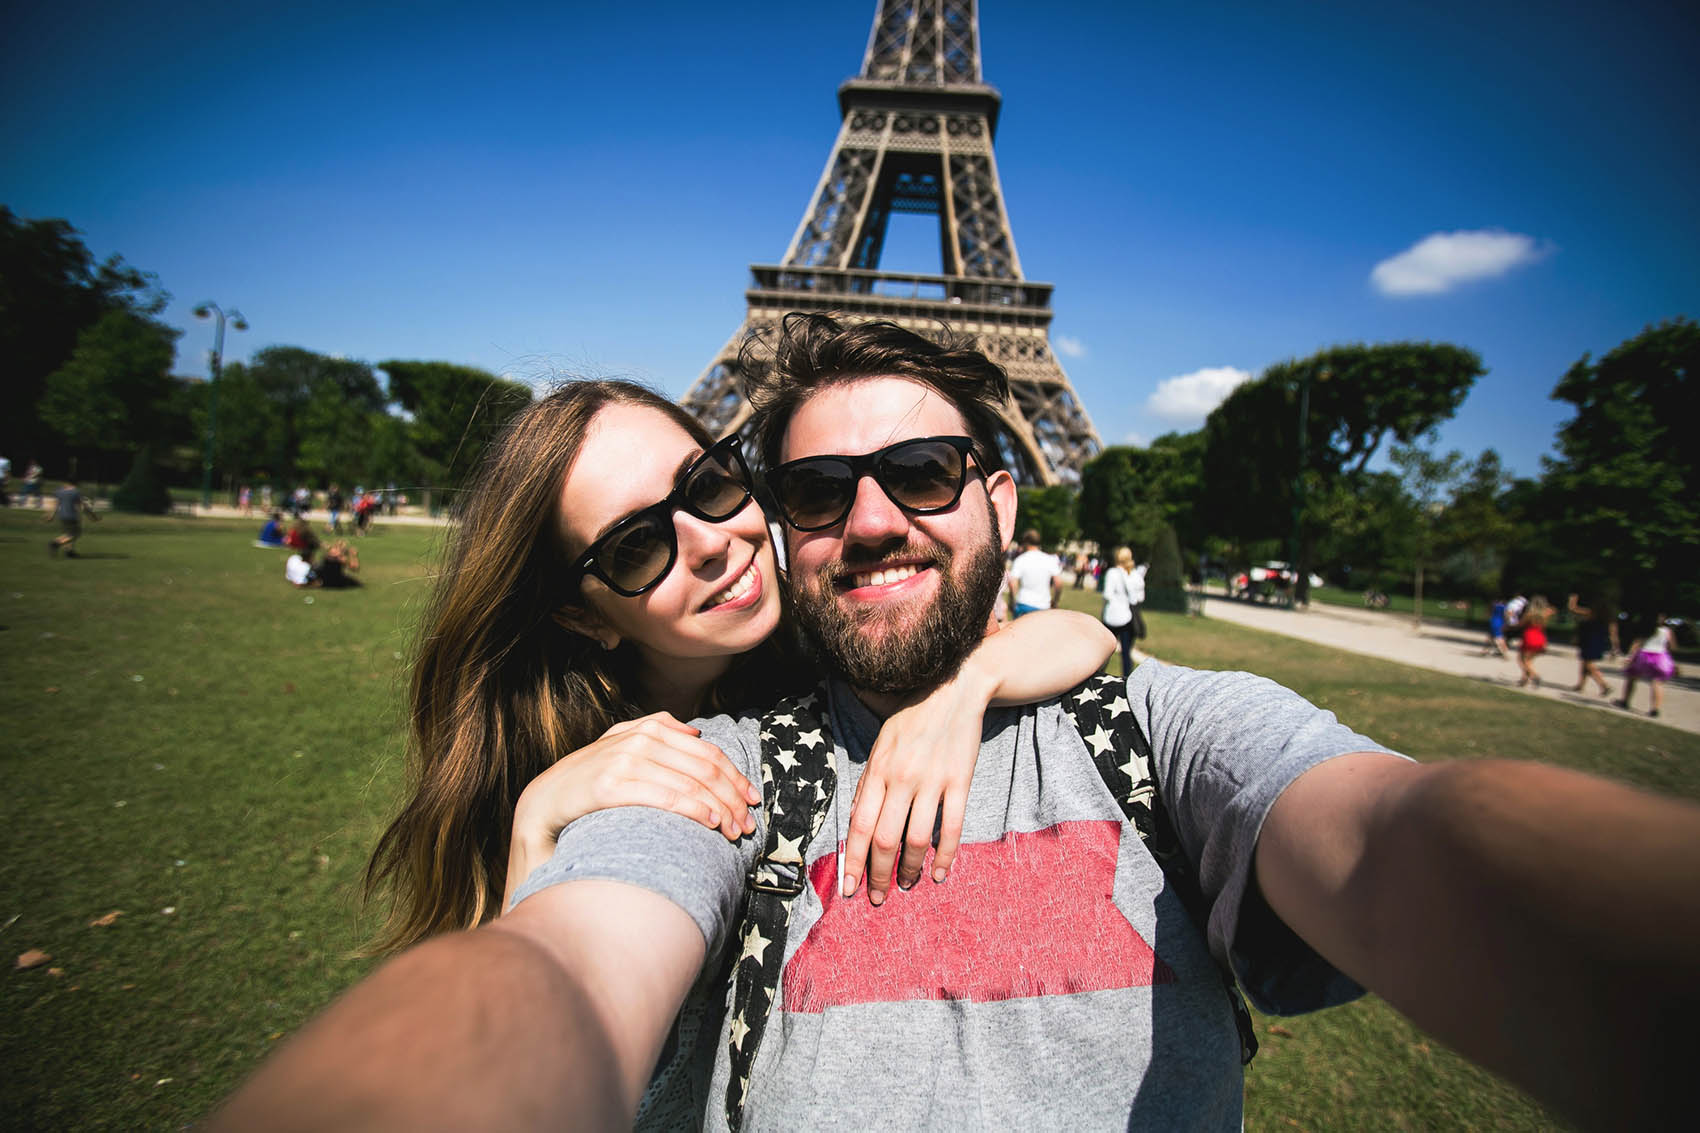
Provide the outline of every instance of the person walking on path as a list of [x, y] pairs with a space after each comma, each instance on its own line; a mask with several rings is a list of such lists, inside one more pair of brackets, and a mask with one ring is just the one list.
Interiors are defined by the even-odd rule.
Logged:
[[1519, 647], [1518, 661], [1522, 671], [1518, 687], [1524, 687], [1532, 683], [1537, 690], [1542, 682], [1533, 667], [1534, 658], [1546, 651], [1547, 639], [1545, 628], [1555, 610], [1544, 596], [1537, 594], [1529, 601], [1518, 622], [1522, 635]]
[[1021, 537], [1021, 551], [1009, 568], [1010, 586], [1012, 591], [1015, 617], [1038, 610], [1051, 608], [1060, 596], [1062, 588], [1060, 563], [1056, 556], [1046, 553], [1041, 548], [1037, 530], [1029, 529]]
[[1134, 668], [1135, 609], [1132, 599], [1132, 581], [1133, 557], [1130, 547], [1120, 546], [1114, 551], [1115, 565], [1105, 572], [1102, 587], [1103, 603], [1101, 620], [1115, 635], [1119, 645], [1122, 675], [1129, 675]]
[[21, 507], [26, 499], [33, 500], [30, 506], [37, 509], [43, 506], [41, 483], [44, 471], [39, 462], [32, 458], [27, 465], [19, 498]]
[[46, 522], [58, 521], [62, 532], [49, 542], [50, 555], [56, 557], [62, 548], [68, 557], [79, 557], [74, 549], [75, 541], [81, 536], [81, 516], [85, 513], [98, 522], [99, 518], [92, 505], [80, 492], [74, 482], [68, 481], [57, 491], [55, 507]]
[[1495, 600], [1490, 610], [1489, 623], [1489, 641], [1480, 652], [1483, 657], [1496, 652], [1504, 659], [1510, 660], [1511, 654], [1506, 642], [1507, 602], [1503, 597]]
[[1657, 718], [1661, 711], [1665, 683], [1675, 675], [1676, 669], [1672, 655], [1673, 637], [1664, 614], [1660, 613], [1655, 620], [1653, 630], [1644, 638], [1632, 643], [1630, 660], [1626, 670], [1626, 679], [1622, 697], [1614, 703], [1628, 711], [1637, 679], [1646, 679], [1651, 687], [1649, 716]]
[[1571, 593], [1566, 606], [1570, 613], [1579, 619], [1577, 639], [1580, 665], [1578, 680], [1573, 692], [1583, 692], [1589, 677], [1595, 681], [1602, 696], [1609, 696], [1609, 685], [1601, 673], [1598, 662], [1610, 651], [1616, 653], [1618, 646], [1615, 612], [1598, 598], [1591, 599], [1592, 605], [1584, 608], [1580, 603], [1578, 594]]

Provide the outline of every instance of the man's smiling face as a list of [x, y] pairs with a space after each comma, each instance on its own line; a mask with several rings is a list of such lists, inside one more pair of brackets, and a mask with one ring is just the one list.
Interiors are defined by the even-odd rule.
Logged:
[[[930, 515], [911, 515], [898, 507], [869, 475], [859, 481], [850, 511], [840, 523], [817, 532], [787, 531], [792, 587], [800, 619], [836, 674], [868, 693], [902, 693], [930, 687], [950, 676], [985, 633], [1002, 575], [1001, 549], [1010, 537], [1015, 513], [1015, 486], [1006, 472], [986, 473], [971, 459], [962, 496], [952, 508]], [[901, 377], [851, 379], [823, 387], [796, 409], [785, 433], [781, 462], [822, 455], [861, 455], [909, 438], [968, 434], [962, 414], [949, 400], [922, 383]]]

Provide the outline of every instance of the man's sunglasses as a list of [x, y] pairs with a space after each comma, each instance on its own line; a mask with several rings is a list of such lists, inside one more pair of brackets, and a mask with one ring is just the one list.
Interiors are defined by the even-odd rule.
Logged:
[[946, 510], [957, 504], [965, 484], [969, 457], [975, 452], [972, 440], [962, 436], [938, 436], [905, 440], [858, 456], [826, 455], [803, 458], [779, 465], [767, 478], [783, 518], [794, 529], [808, 533], [838, 525], [849, 513], [862, 477], [869, 474], [895, 505], [910, 515], [928, 515]]
[[568, 583], [576, 589], [585, 574], [593, 574], [621, 596], [636, 597], [655, 587], [664, 579], [676, 561], [678, 548], [673, 512], [678, 509], [707, 522], [720, 523], [738, 513], [751, 500], [751, 478], [739, 447], [739, 437], [734, 433], [711, 446], [686, 468], [673, 491], [663, 500], [630, 515], [593, 542], [571, 568]]

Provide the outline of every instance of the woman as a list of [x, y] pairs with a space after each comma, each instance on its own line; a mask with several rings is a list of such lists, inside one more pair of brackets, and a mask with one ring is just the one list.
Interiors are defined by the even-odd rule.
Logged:
[[1528, 603], [1517, 623], [1522, 630], [1518, 659], [1523, 674], [1518, 683], [1520, 688], [1531, 684], [1538, 689], [1541, 682], [1533, 667], [1533, 659], [1546, 650], [1547, 642], [1545, 627], [1555, 610], [1542, 595], [1536, 595]]
[[[714, 444], [690, 415], [641, 386], [603, 381], [569, 384], [518, 414], [487, 454], [461, 516], [421, 629], [410, 693], [410, 798], [381, 839], [367, 870], [367, 890], [389, 889], [395, 902], [379, 946], [390, 950], [492, 919], [519, 882], [551, 853], [558, 830], [586, 812], [619, 805], [650, 805], [678, 812], [736, 839], [755, 828], [748, 809], [761, 795], [682, 719], [766, 703], [817, 680], [781, 623], [783, 601], [773, 546], [734, 439]], [[1017, 703], [1056, 694], [1097, 671], [1110, 650], [1107, 638], [1085, 615], [1058, 613], [990, 637], [949, 684], [886, 722], [855, 804], [879, 808], [867, 838], [846, 845], [846, 860], [861, 865], [874, 832], [901, 831], [912, 813], [931, 823], [941, 804], [956, 826], [942, 831], [935, 864], [948, 870], [960, 833], [960, 817], [988, 699]], [[1047, 674], [1000, 682], [995, 673], [1024, 673], [1036, 656], [1046, 658]], [[889, 876], [892, 863], [876, 855], [871, 876]]]
[[1133, 575], [1134, 559], [1130, 547], [1120, 546], [1114, 551], [1115, 565], [1104, 573], [1102, 588], [1103, 602], [1102, 621], [1114, 634], [1118, 642], [1123, 676], [1130, 674], [1133, 668], [1132, 653], [1137, 630], [1133, 597], [1134, 580]]
[[1625, 671], [1626, 679], [1622, 697], [1615, 702], [1619, 708], [1629, 709], [1636, 681], [1643, 678], [1650, 683], [1650, 716], [1657, 718], [1660, 714], [1664, 684], [1677, 673], [1673, 657], [1673, 634], [1661, 612], [1655, 619], [1652, 631], [1644, 638], [1632, 643], [1630, 660]]

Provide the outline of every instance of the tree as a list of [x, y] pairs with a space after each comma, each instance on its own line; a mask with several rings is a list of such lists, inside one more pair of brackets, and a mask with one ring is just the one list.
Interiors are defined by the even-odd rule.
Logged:
[[1445, 509], [1445, 497], [1456, 488], [1464, 461], [1463, 455], [1456, 450], [1440, 455], [1416, 445], [1395, 445], [1390, 453], [1391, 462], [1400, 470], [1403, 487], [1412, 505], [1413, 527], [1414, 623], [1420, 628], [1422, 621], [1422, 606], [1425, 569], [1436, 557], [1441, 516]]
[[531, 400], [531, 389], [475, 368], [440, 362], [398, 360], [381, 362], [380, 367], [388, 376], [390, 393], [412, 417], [411, 433], [424, 477], [445, 488], [456, 489], [476, 465], [496, 431]]
[[19, 457], [38, 452], [42, 441], [38, 404], [48, 377], [68, 363], [80, 336], [110, 311], [126, 311], [142, 316], [158, 315], [168, 299], [153, 276], [129, 267], [116, 255], [98, 264], [73, 227], [63, 219], [24, 220], [0, 204], [0, 366], [4, 366], [7, 412], [0, 415], [0, 450]]
[[[269, 408], [263, 461], [258, 463], [286, 482], [306, 475], [322, 480], [359, 475], [369, 440], [368, 415], [383, 409], [385, 397], [371, 366], [364, 362], [326, 356], [299, 347], [275, 346], [259, 351], [245, 369], [227, 368], [226, 374], [237, 371], [236, 389], [241, 392], [250, 380]], [[228, 413], [220, 411], [221, 432]]]
[[1323, 531], [1319, 516], [1335, 492], [1363, 476], [1368, 462], [1389, 437], [1407, 445], [1452, 416], [1484, 368], [1474, 351], [1447, 344], [1399, 342], [1334, 347], [1302, 360], [1284, 362], [1237, 388], [1205, 421], [1202, 500], [1215, 532], [1242, 543], [1265, 538], [1297, 537], [1291, 553], [1298, 576], [1298, 598], [1305, 601], [1316, 540]]
[[1077, 530], [1075, 515], [1075, 490], [1066, 485], [1058, 484], [1045, 487], [1024, 487], [1019, 490], [1016, 531], [1037, 530], [1043, 545], [1055, 548], [1073, 538]]
[[1164, 435], [1147, 448], [1115, 445], [1103, 451], [1083, 468], [1076, 515], [1081, 532], [1107, 552], [1116, 546], [1129, 545], [1142, 560], [1151, 554], [1166, 525], [1196, 541], [1204, 534], [1196, 530], [1195, 511], [1203, 437], [1196, 433]]
[[1558, 382], [1551, 397], [1575, 406], [1575, 414], [1557, 433], [1558, 459], [1549, 465], [1545, 478], [1556, 513], [1554, 539], [1571, 561], [1620, 580], [1629, 606], [1647, 612], [1662, 609], [1700, 610], [1700, 439], [1694, 430], [1700, 418], [1700, 325], [1680, 317], [1650, 328], [1613, 349], [1595, 364], [1586, 354]]
[[66, 364], [47, 378], [38, 407], [42, 419], [75, 447], [105, 451], [130, 450], [154, 440], [164, 428], [175, 386], [170, 374], [178, 331], [128, 310], [112, 310], [78, 337], [76, 348]]

